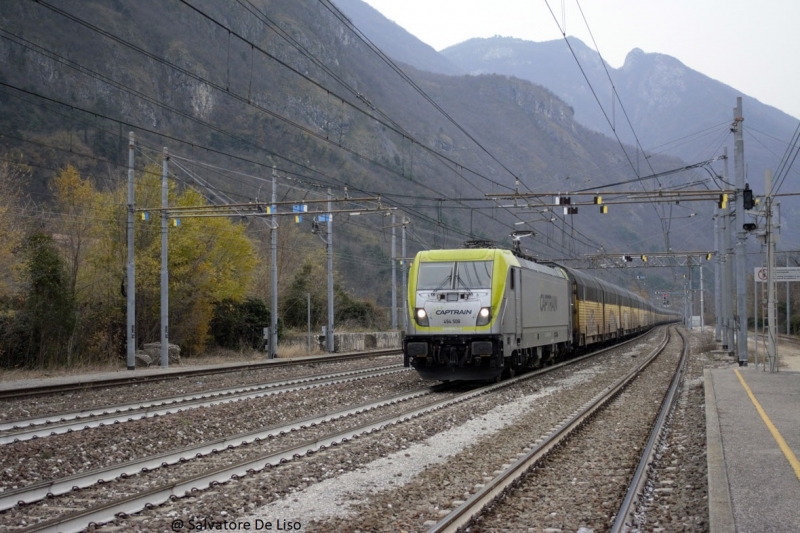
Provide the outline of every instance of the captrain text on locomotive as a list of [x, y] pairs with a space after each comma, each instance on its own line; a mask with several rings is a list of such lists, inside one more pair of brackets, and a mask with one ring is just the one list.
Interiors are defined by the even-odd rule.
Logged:
[[572, 353], [596, 345], [614, 343], [660, 324], [679, 320], [678, 314], [668, 309], [659, 308], [632, 292], [570, 268], [552, 263], [538, 263], [503, 249], [486, 248], [423, 251], [418, 253], [410, 270], [408, 289], [409, 328], [403, 342], [404, 364], [415, 368], [424, 380], [484, 380], [507, 376], [551, 363]]

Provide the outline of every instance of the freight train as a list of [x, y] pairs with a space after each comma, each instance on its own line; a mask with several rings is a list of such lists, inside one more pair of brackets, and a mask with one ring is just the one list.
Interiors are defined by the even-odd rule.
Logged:
[[423, 251], [418, 253], [410, 270], [408, 288], [409, 327], [403, 342], [404, 366], [415, 368], [424, 380], [493, 380], [549, 364], [590, 347], [614, 343], [663, 323], [679, 321], [680, 316], [675, 312], [655, 306], [634, 293], [573, 269], [553, 263], [541, 263], [509, 250], [494, 248], [467, 248]]

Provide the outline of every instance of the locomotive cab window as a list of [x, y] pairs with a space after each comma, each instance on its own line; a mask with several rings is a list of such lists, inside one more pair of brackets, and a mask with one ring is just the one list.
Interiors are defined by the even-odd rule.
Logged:
[[465, 261], [456, 263], [452, 262], [429, 262], [420, 264], [416, 290], [460, 290], [491, 289], [493, 261]]
[[456, 289], [490, 289], [492, 282], [493, 261], [469, 261], [457, 263], [457, 278]]
[[417, 285], [417, 290], [429, 290], [450, 289], [452, 285], [454, 265], [454, 262], [430, 262], [430, 263], [420, 263]]

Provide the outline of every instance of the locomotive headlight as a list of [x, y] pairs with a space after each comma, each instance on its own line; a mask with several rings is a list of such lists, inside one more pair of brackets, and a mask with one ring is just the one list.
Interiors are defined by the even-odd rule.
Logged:
[[419, 326], [428, 326], [429, 322], [427, 314], [424, 308], [417, 308], [415, 311], [415, 317], [417, 322]]
[[491, 317], [491, 307], [482, 307], [479, 312], [476, 323], [476, 326], [483, 326], [489, 324]]

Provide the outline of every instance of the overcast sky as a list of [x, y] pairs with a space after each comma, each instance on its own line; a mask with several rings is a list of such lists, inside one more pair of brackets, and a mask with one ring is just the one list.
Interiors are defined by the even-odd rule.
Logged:
[[565, 26], [567, 35], [576, 36], [593, 49], [594, 45], [587, 29], [587, 22], [601, 55], [614, 68], [620, 67], [629, 51], [637, 47], [649, 53], [662, 53], [675, 57], [689, 67], [800, 119], [800, 0], [581, 0], [579, 9], [577, 0], [547, 0], [558, 22], [553, 17], [545, 0], [363, 0], [426, 43], [439, 50], [475, 37], [505, 36], [540, 42], [563, 38], [558, 25]]

